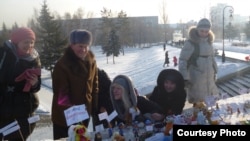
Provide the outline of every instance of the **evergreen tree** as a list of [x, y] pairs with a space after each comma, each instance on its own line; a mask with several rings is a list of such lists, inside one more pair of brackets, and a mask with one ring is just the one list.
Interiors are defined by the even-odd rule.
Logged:
[[104, 46], [103, 49], [103, 53], [106, 53], [106, 56], [110, 56], [112, 53], [113, 57], [113, 64], [115, 64], [115, 57], [118, 57], [120, 53], [121, 46], [119, 41], [119, 37], [116, 33], [116, 30], [115, 29], [111, 29], [109, 36], [109, 38], [107, 43], [108, 44]]
[[2, 46], [5, 41], [9, 39], [10, 33], [5, 24], [4, 22], [2, 25], [2, 31], [0, 33], [0, 45]]
[[39, 51], [40, 56], [42, 65], [45, 69], [50, 71], [52, 75], [54, 66], [56, 62], [62, 55], [65, 47], [67, 43], [67, 39], [62, 33], [60, 24], [57, 19], [56, 21], [54, 18], [50, 13], [46, 1], [44, 1], [42, 5], [42, 8], [40, 12], [40, 15], [37, 20], [38, 20], [39, 26], [36, 28], [38, 37], [37, 44]]

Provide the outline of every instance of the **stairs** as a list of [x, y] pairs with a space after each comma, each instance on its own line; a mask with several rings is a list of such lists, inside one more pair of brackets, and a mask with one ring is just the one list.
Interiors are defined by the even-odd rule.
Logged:
[[236, 96], [242, 94], [244, 94], [250, 92], [250, 68], [248, 68], [240, 72], [238, 72], [225, 78], [220, 79], [217, 81], [217, 85], [219, 89], [221, 95], [223, 93], [230, 97]]

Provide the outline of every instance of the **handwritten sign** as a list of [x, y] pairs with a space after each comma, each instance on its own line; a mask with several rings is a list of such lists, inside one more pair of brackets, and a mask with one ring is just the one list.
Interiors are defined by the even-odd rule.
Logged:
[[87, 113], [86, 106], [84, 104], [83, 105], [79, 105], [73, 106], [65, 110], [64, 113], [66, 120], [68, 126], [73, 124], [76, 123], [77, 123], [89, 118], [88, 111]]
[[98, 116], [100, 121], [103, 120], [108, 119], [108, 115], [107, 112], [105, 112], [98, 114]]
[[119, 114], [115, 111], [114, 111], [109, 115], [107, 120], [108, 120], [109, 123], [111, 121]]

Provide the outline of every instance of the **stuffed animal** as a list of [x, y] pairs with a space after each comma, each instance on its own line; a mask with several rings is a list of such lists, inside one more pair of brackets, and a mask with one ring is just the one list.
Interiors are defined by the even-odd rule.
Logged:
[[77, 124], [79, 125], [72, 125], [69, 127], [68, 134], [69, 138], [68, 136], [68, 141], [90, 141], [90, 138], [88, 134], [87, 133], [87, 128], [83, 125]]

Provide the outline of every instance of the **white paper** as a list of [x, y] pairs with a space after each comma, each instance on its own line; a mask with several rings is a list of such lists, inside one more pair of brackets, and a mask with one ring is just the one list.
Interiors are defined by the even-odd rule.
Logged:
[[30, 117], [29, 116], [28, 121], [31, 125], [31, 123], [34, 123], [40, 120], [40, 116], [38, 115], [34, 115], [36, 116]]
[[96, 132], [100, 132], [104, 130], [104, 128], [103, 124], [100, 124], [96, 126], [95, 127]]
[[111, 121], [118, 115], [116, 111], [113, 111], [108, 117], [107, 121], [108, 120], [109, 123]]
[[89, 118], [89, 115], [84, 104], [82, 105], [73, 106], [65, 110], [64, 112], [67, 124], [69, 126], [75, 123], [77, 123]]
[[153, 126], [151, 125], [147, 125], [146, 127], [146, 131], [153, 131]]
[[17, 125], [18, 124], [17, 121], [15, 121], [11, 123], [0, 129], [0, 133], [1, 133], [12, 127]]
[[5, 136], [9, 134], [14, 132], [15, 131], [19, 130], [20, 128], [20, 126], [18, 125], [15, 126], [8, 129], [3, 132], [3, 136]]
[[105, 112], [98, 114], [98, 116], [100, 121], [103, 120], [108, 119], [108, 115], [107, 112]]

